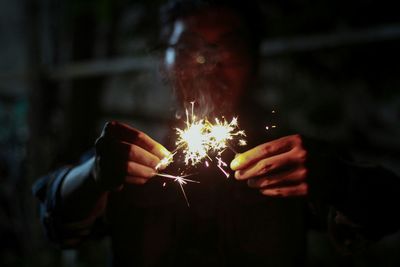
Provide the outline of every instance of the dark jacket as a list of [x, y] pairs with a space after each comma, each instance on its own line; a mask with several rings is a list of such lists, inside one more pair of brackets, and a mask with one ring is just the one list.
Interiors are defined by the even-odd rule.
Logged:
[[[49, 238], [65, 247], [77, 244], [85, 239], [106, 234], [111, 236], [114, 266], [301, 266], [305, 263], [306, 247], [306, 230], [310, 221], [322, 222], [320, 226], [328, 222], [326, 228], [343, 251], [350, 251], [366, 240], [374, 240], [399, 229], [399, 219], [385, 207], [398, 203], [399, 196], [400, 180], [396, 175], [380, 167], [363, 166], [341, 156], [322, 143], [305, 138], [305, 145], [309, 151], [310, 183], [310, 194], [308, 198], [271, 198], [263, 196], [256, 190], [248, 188], [245, 182], [237, 181], [233, 178], [227, 178], [214, 166], [207, 168], [202, 167], [190, 171], [198, 173], [192, 178], [201, 182], [200, 184], [188, 184], [183, 187], [189, 199], [190, 208], [186, 203], [179, 184], [157, 177], [143, 186], [125, 185], [122, 191], [108, 193], [108, 204], [105, 214], [95, 222], [79, 222], [66, 224], [62, 218], [62, 211], [59, 207], [59, 190], [63, 179], [72, 167], [62, 168], [39, 180], [34, 187], [34, 192], [41, 202], [41, 217]], [[248, 147], [267, 141], [267, 134], [255, 137], [250, 129], [248, 139], [255, 142]], [[233, 154], [228, 151], [224, 154], [228, 163], [232, 158]], [[179, 165], [173, 168], [167, 169], [167, 173], [177, 173]]]

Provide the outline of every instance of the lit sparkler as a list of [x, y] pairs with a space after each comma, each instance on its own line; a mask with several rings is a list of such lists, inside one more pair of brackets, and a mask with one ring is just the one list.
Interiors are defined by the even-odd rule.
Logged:
[[[184, 156], [184, 161], [186, 166], [194, 166], [205, 160], [206, 167], [209, 167], [209, 161], [214, 162], [209, 154], [216, 155], [217, 166], [228, 179], [230, 174], [224, 169], [229, 165], [223, 161], [221, 155], [227, 148], [231, 150], [236, 154], [237, 153], [230, 144], [235, 138], [239, 138], [238, 143], [239, 146], [244, 146], [248, 143], [243, 139], [246, 135], [243, 130], [239, 130], [237, 117], [235, 117], [229, 122], [223, 117], [220, 119], [216, 118], [215, 123], [211, 123], [207, 118], [199, 119], [194, 115], [194, 102], [191, 102], [191, 115], [186, 108], [186, 128], [182, 129], [176, 127], [177, 138], [175, 150], [171, 154], [160, 161], [156, 168], [158, 170], [170, 164], [174, 161], [174, 156], [180, 149]], [[189, 182], [196, 183], [200, 182], [192, 180], [184, 178], [190, 175], [181, 176], [177, 176], [166, 174], [158, 173], [157, 176], [172, 179], [179, 184], [186, 201], [189, 207], [189, 202], [183, 186]]]
[[246, 146], [247, 145], [247, 141], [243, 139], [240, 139], [239, 141], [239, 145], [242, 146]]
[[[201, 119], [197, 119], [193, 112], [194, 102], [191, 102], [192, 106], [192, 112], [190, 117], [186, 109], [186, 129], [176, 129], [178, 137], [176, 143], [177, 147], [182, 148], [185, 164], [194, 166], [203, 161], [206, 158], [211, 159], [208, 153], [213, 152], [220, 156], [227, 147], [236, 153], [237, 152], [231, 147], [230, 143], [238, 136], [244, 137], [246, 136], [244, 131], [238, 129], [238, 121], [236, 116], [229, 123], [223, 116], [222, 119], [215, 118], [215, 123], [211, 123], [207, 118]], [[247, 143], [243, 138], [238, 141], [239, 145], [244, 145]]]
[[[154, 175], [157, 176], [165, 178], [174, 180], [174, 182], [177, 182], [180, 186], [182, 192], [188, 206], [188, 207], [190, 206], [185, 190], [184, 191], [183, 185], [184, 185], [190, 182], [191, 183], [199, 183], [201, 182], [189, 179], [186, 178], [186, 177], [194, 175], [195, 174], [191, 174], [180, 176], [176, 176], [168, 174], [162, 173], [158, 173]], [[165, 183], [163, 185], [165, 188]]]
[[230, 176], [230, 175], [227, 171], [223, 169], [223, 167], [227, 167], [227, 163], [223, 161], [220, 157], [216, 157], [218, 164], [217, 162], [217, 166], [228, 179]]

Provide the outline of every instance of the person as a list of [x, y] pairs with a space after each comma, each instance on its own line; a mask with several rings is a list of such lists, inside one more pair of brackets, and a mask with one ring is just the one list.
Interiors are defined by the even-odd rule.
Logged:
[[67, 166], [57, 170], [37, 182], [34, 187], [35, 194], [41, 201], [43, 223], [50, 239], [64, 247], [75, 247], [87, 239], [107, 234], [112, 239], [113, 266], [301, 266], [305, 264], [307, 222], [310, 215], [329, 221], [328, 227], [334, 239], [350, 251], [364, 238], [375, 240], [398, 229], [399, 221], [383, 208], [398, 200], [399, 181], [395, 174], [380, 167], [358, 165], [343, 153], [323, 142], [310, 139], [295, 133], [279, 133], [277, 138], [266, 135], [260, 127], [269, 113], [253, 104], [248, 90], [256, 78], [259, 58], [260, 31], [256, 7], [252, 4], [239, 1], [205, 1], [175, 1], [165, 6], [162, 12], [162, 25], [161, 39], [165, 44], [162, 68], [166, 78], [174, 89], [182, 111], [195, 99], [196, 110], [203, 116], [229, 116], [240, 114], [241, 124], [249, 136], [248, 150], [236, 155], [224, 153], [234, 174], [234, 179], [225, 179], [216, 167], [198, 168], [196, 178], [201, 184], [186, 184], [185, 189], [190, 201], [190, 208], [184, 201], [178, 184], [161, 185], [165, 182], [154, 174], [166, 168], [170, 174], [179, 171], [179, 162], [157, 168], [161, 160], [171, 154], [170, 150], [141, 131], [119, 122], [107, 122], [95, 145], [95, 154], [74, 166]]

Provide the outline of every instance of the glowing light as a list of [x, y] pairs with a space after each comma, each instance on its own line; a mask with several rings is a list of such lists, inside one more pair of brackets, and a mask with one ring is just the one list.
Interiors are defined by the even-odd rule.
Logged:
[[218, 161], [217, 166], [223, 173], [228, 179], [230, 176], [230, 174], [226, 171], [222, 168], [224, 167], [227, 167], [227, 165], [220, 157], [216, 157], [217, 161]]
[[239, 146], [246, 146], [247, 145], [247, 141], [243, 139], [240, 139], [239, 142]]
[[207, 128], [203, 119], [199, 121], [196, 121], [190, 124], [187, 128], [183, 130], [178, 128], [176, 130], [178, 135], [178, 139], [176, 143], [177, 147], [182, 146], [183, 148], [183, 152], [185, 155], [185, 164], [187, 165], [192, 164], [190, 165], [195, 165], [201, 161], [201, 160], [207, 156], [208, 148], [208, 143], [206, 131]]
[[[222, 122], [217, 117], [215, 120], [216, 123], [214, 125], [210, 124], [209, 128], [208, 139], [209, 137], [210, 147], [215, 151], [221, 151], [229, 146], [228, 142], [234, 139], [235, 136], [245, 136], [244, 131], [236, 131], [238, 127], [237, 117], [234, 117], [229, 124], [224, 117]], [[239, 142], [240, 145], [240, 139]]]
[[[223, 161], [221, 156], [224, 151], [228, 148], [232, 150], [236, 155], [236, 152], [230, 143], [236, 138], [241, 137], [238, 141], [238, 145], [245, 146], [247, 143], [243, 137], [247, 136], [243, 130], [239, 130], [237, 117], [233, 117], [229, 123], [223, 116], [221, 119], [215, 118], [215, 122], [211, 123], [207, 118], [198, 119], [194, 114], [194, 102], [191, 102], [191, 115], [186, 109], [186, 126], [184, 129], [176, 128], [177, 138], [175, 150], [171, 154], [160, 161], [156, 168], [157, 171], [162, 167], [166, 167], [174, 161], [174, 156], [180, 149], [184, 156], [184, 161], [186, 166], [195, 166], [205, 159], [205, 166], [209, 168], [209, 162], [213, 161], [210, 155], [214, 155], [217, 162], [217, 166], [228, 179], [230, 175], [225, 169], [228, 165]], [[188, 206], [189, 202], [183, 187], [187, 182], [200, 183], [197, 181], [186, 179], [188, 175], [184, 176], [177, 176], [159, 173], [155, 175], [171, 179], [179, 184]]]
[[156, 170], [160, 170], [162, 168], [167, 166], [171, 163], [173, 162], [173, 158], [176, 153], [177, 152], [174, 152], [170, 154], [166, 157], [161, 160], [160, 161], [155, 168]]
[[[191, 174], [182, 176], [176, 176], [168, 174], [162, 173], [158, 173], [154, 175], [157, 176], [165, 178], [174, 180], [174, 182], [176, 182], [179, 184], [188, 207], [190, 207], [190, 205], [185, 191], [183, 187], [183, 185], [187, 184], [188, 182], [193, 183], [200, 183], [199, 181], [191, 180], [184, 177], [186, 177], [194, 175], [195, 174]], [[165, 182], [164, 185], [165, 187]]]
[[[229, 144], [236, 136], [245, 136], [245, 132], [241, 130], [238, 130], [238, 121], [236, 116], [229, 122], [223, 117], [220, 119], [216, 118], [214, 124], [210, 122], [207, 118], [201, 119], [197, 119], [193, 112], [194, 102], [191, 102], [192, 106], [192, 112], [190, 116], [188, 111], [186, 110], [186, 129], [176, 129], [178, 137], [176, 143], [177, 146], [182, 148], [185, 164], [194, 166], [201, 162], [205, 158], [209, 157], [209, 153], [213, 152], [219, 155], [227, 148], [233, 149]], [[245, 145], [245, 139], [239, 139], [239, 145]]]

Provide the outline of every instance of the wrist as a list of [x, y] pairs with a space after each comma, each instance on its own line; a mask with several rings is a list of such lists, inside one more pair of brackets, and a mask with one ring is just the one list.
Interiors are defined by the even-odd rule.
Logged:
[[108, 179], [111, 178], [116, 178], [114, 177], [108, 177], [110, 176], [109, 172], [104, 172], [99, 166], [98, 158], [94, 156], [92, 160], [91, 158], [90, 167], [90, 178], [93, 183], [93, 187], [95, 187], [98, 192], [106, 193], [110, 191], [119, 191], [123, 188], [123, 184], [120, 180], [116, 179]]

